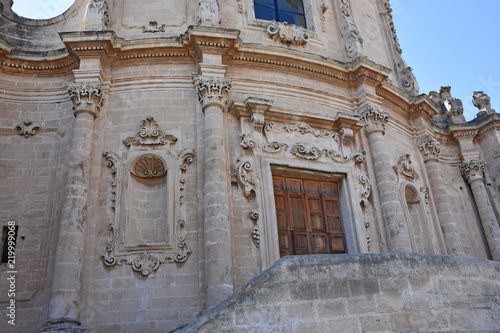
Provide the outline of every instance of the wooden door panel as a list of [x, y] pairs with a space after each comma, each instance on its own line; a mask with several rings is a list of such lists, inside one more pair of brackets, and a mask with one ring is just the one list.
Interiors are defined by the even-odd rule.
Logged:
[[338, 199], [338, 183], [310, 180], [304, 180], [297, 178], [273, 176], [273, 187], [275, 191], [275, 198], [280, 252], [280, 256], [298, 254], [310, 254], [345, 253], [345, 244], [340, 215], [340, 209]]

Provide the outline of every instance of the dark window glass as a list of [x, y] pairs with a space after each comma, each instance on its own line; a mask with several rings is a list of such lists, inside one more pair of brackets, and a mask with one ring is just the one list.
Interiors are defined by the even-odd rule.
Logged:
[[280, 22], [285, 22], [299, 26], [306, 27], [306, 22], [302, 0], [254, 0], [255, 15], [257, 19], [272, 20]]

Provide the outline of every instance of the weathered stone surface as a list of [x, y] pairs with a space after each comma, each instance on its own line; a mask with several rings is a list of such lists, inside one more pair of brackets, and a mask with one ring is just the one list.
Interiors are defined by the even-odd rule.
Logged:
[[[258, 276], [243, 286], [220, 304], [208, 310], [189, 324], [171, 332], [196, 332], [200, 330], [216, 330], [220, 327], [242, 330], [254, 327], [287, 326], [299, 329], [324, 330], [321, 332], [358, 332], [360, 328], [365, 331], [478, 331], [495, 332], [500, 322], [498, 308], [500, 301], [498, 289], [491, 286], [500, 284], [498, 277], [462, 276], [460, 272], [465, 267], [468, 271], [496, 269], [500, 264], [495, 262], [471, 258], [447, 256], [433, 256], [417, 254], [362, 254], [358, 255], [336, 255], [286, 256]], [[356, 262], [363, 272], [365, 267], [384, 266], [389, 262], [405, 268], [382, 277], [365, 277], [359, 272], [349, 276], [350, 295], [346, 294], [344, 288], [335, 290], [328, 287], [321, 274], [316, 276], [313, 272], [329, 268], [340, 272]], [[281, 290], [290, 288], [292, 298], [276, 297], [273, 304], [266, 295], [273, 284], [269, 284], [275, 275], [287, 275], [295, 266], [301, 270], [310, 269], [311, 275], [305, 282], [291, 284], [284, 282], [280, 285]], [[252, 302], [248, 302], [246, 296], [249, 292], [256, 295]], [[235, 318], [245, 317], [252, 320], [236, 319], [237, 327], [232, 322], [233, 313]], [[449, 269], [445, 274], [439, 267], [445, 263]], [[329, 283], [335, 286], [339, 280], [332, 277]], [[465, 318], [477, 318], [473, 320], [459, 319], [460, 315]], [[265, 306], [260, 305], [261, 299], [265, 299]], [[315, 298], [313, 290], [320, 293]], [[388, 291], [388, 279], [392, 282]], [[477, 288], [484, 288], [479, 294]]]

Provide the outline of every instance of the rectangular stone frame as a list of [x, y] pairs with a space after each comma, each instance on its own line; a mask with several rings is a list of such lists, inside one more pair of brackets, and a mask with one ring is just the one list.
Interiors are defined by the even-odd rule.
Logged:
[[339, 195], [342, 217], [342, 221], [344, 229], [347, 253], [360, 253], [360, 238], [364, 231], [364, 227], [357, 216], [354, 212], [356, 194], [354, 190], [354, 181], [351, 168], [346, 167], [304, 162], [299, 160], [279, 159], [262, 157], [259, 162], [261, 171], [262, 187], [262, 202], [259, 203], [259, 207], [262, 212], [262, 217], [260, 220], [261, 235], [260, 244], [261, 253], [262, 269], [269, 267], [280, 258], [279, 249], [276, 211], [272, 178], [273, 174], [273, 169], [287, 169], [293, 172], [298, 172], [302, 171], [310, 175], [316, 173], [322, 177], [327, 177], [339, 181], [340, 188]]

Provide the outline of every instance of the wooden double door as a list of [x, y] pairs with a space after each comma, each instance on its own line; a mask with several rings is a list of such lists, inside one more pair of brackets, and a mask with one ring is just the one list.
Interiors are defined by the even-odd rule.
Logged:
[[277, 216], [280, 256], [306, 254], [331, 254], [345, 253], [345, 238], [342, 226], [339, 199], [339, 183], [332, 181], [321, 181], [279, 176], [273, 176], [273, 183]]

